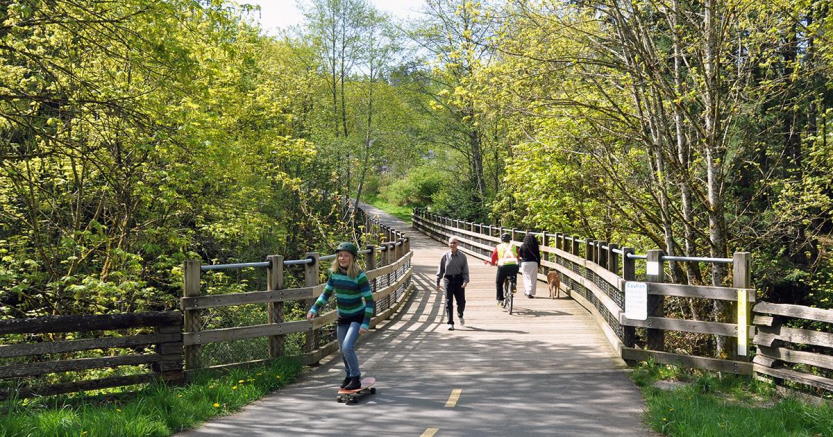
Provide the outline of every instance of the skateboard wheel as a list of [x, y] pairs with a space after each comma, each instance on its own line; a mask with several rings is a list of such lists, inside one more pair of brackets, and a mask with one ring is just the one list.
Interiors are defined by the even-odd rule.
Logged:
[[376, 392], [376, 388], [374, 387], [370, 389], [370, 393], [373, 394], [377, 393]]

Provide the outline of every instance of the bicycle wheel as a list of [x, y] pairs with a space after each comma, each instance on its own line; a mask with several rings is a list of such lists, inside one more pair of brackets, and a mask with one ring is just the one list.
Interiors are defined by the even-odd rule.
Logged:
[[501, 305], [504, 309], [508, 307], [507, 306], [511, 298], [511, 285], [508, 277], [504, 282], [503, 286], [504, 298]]
[[509, 292], [507, 297], [504, 299], [508, 300], [507, 305], [509, 314], [511, 315], [513, 311], [513, 304], [515, 291], [516, 283], [515, 281], [512, 281], [511, 288]]

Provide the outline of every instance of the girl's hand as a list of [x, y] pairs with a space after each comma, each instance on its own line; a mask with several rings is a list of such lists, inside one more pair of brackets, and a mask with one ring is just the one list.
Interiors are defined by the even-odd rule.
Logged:
[[306, 316], [308, 320], [313, 320], [311, 319], [315, 318], [315, 314], [311, 313], [313, 312], [308, 312]]
[[364, 328], [360, 328], [359, 333], [360, 335], [365, 334], [368, 332], [368, 329]]

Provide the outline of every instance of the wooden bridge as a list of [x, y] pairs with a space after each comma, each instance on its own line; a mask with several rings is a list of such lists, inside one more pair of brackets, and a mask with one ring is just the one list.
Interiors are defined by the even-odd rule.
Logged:
[[[626, 366], [609, 344], [590, 314], [572, 299], [518, 298], [513, 316], [495, 305], [495, 270], [469, 255], [472, 282], [467, 286], [466, 326], [449, 332], [442, 320], [442, 297], [435, 290], [436, 270], [445, 246], [409, 228], [415, 294], [399, 315], [370, 336], [357, 348], [364, 374], [377, 377], [378, 394], [355, 406], [348, 407], [335, 403], [335, 387], [344, 374], [338, 354], [301, 381], [246, 408], [242, 413], [213, 421], [183, 436], [255, 435], [380, 435], [384, 436], [541, 435], [652, 435], [641, 423], [643, 403], [640, 393], [626, 375]], [[404, 223], [378, 212], [384, 225], [406, 230]], [[538, 296], [547, 296], [545, 284], [540, 283]]]
[[[542, 233], [542, 271], [557, 270], [572, 298], [548, 299], [543, 282], [539, 282], [539, 299], [517, 298], [515, 314], [510, 315], [495, 305], [494, 269], [481, 263], [505, 229], [416, 211], [412, 228], [368, 206], [369, 215], [361, 217], [370, 233], [380, 233], [385, 243], [362, 250], [378, 303], [373, 332], [362, 339], [358, 351], [364, 374], [377, 377], [379, 393], [355, 408], [336, 404], [333, 388], [343, 375], [335, 341], [331, 338], [333, 311], [315, 320], [285, 320], [284, 303], [295, 299], [308, 303], [321, 293], [320, 274], [330, 256], [309, 253], [294, 261], [271, 255], [265, 262], [220, 266], [186, 263], [181, 311], [110, 316], [77, 316], [0, 322], [0, 334], [100, 331], [142, 329], [137, 335], [0, 345], [0, 358], [14, 361], [0, 367], [0, 380], [28, 378], [53, 373], [127, 365], [148, 365], [150, 373], [17, 389], [15, 396], [47, 395], [145, 382], [158, 378], [181, 383], [193, 370], [249, 365], [283, 355], [287, 339], [301, 340], [300, 357], [309, 364], [323, 363], [296, 383], [246, 408], [242, 413], [213, 421], [184, 435], [387, 435], [651, 435], [641, 423], [642, 398], [627, 376], [627, 362], [649, 359], [692, 367], [754, 375], [833, 392], [833, 381], [814, 369], [833, 369], [833, 357], [823, 351], [833, 345], [831, 333], [787, 326], [792, 319], [833, 323], [833, 310], [757, 302], [750, 286], [748, 253], [728, 259], [697, 259], [693, 262], [721, 262], [733, 264], [734, 287], [708, 287], [664, 283], [665, 263], [673, 259], [656, 250], [637, 256], [631, 249], [560, 234]], [[467, 289], [466, 326], [450, 332], [442, 322], [441, 295], [435, 291], [435, 272], [448, 236], [458, 236], [469, 259], [472, 280]], [[210, 269], [258, 267], [266, 270], [266, 290], [206, 296], [201, 286], [201, 275]], [[666, 348], [665, 333], [669, 331], [724, 336], [736, 339], [736, 356], [727, 359], [713, 354], [697, 356]], [[735, 320], [688, 320], [665, 317], [665, 299], [714, 299], [730, 302], [738, 310]], [[262, 359], [244, 362], [208, 363], [201, 359], [204, 346], [266, 338]], [[204, 316], [209, 310], [252, 304], [264, 305], [267, 323], [245, 326], [212, 326]], [[26, 357], [104, 348], [127, 348], [129, 353], [110, 357], [26, 362]], [[624, 307], [627, 283], [644, 283], [647, 303], [645, 320], [630, 318]], [[285, 269], [301, 269], [302, 283], [286, 283]], [[151, 345], [154, 353], [136, 354], [136, 350]], [[516, 240], [523, 236], [516, 230], [510, 230]]]

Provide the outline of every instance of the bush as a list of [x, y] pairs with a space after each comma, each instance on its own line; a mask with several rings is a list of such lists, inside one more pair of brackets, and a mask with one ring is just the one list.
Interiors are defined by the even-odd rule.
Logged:
[[405, 178], [399, 180], [381, 189], [380, 197], [386, 201], [397, 206], [424, 207], [431, 204], [433, 196], [438, 193], [446, 181], [444, 177], [434, 168], [426, 166], [412, 168]]

